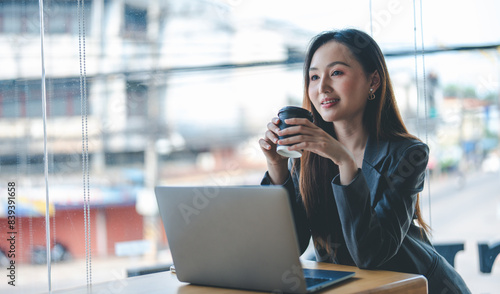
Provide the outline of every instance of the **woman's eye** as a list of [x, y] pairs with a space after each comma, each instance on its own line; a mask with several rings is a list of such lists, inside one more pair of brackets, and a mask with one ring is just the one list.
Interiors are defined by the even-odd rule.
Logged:
[[316, 75], [314, 75], [309, 78], [313, 81], [314, 81], [318, 79], [319, 77]]
[[337, 70], [332, 72], [332, 76], [335, 76], [343, 74], [341, 73], [343, 72]]

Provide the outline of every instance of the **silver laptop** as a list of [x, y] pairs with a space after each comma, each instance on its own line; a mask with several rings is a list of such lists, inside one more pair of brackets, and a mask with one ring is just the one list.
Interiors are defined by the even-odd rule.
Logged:
[[354, 276], [354, 272], [303, 269], [299, 259], [299, 249], [288, 194], [284, 188], [275, 186], [197, 186], [183, 187], [159, 186], [155, 188], [156, 196], [171, 252], [177, 276], [180, 281], [195, 284], [239, 289], [286, 293], [309, 293], [345, 280]]

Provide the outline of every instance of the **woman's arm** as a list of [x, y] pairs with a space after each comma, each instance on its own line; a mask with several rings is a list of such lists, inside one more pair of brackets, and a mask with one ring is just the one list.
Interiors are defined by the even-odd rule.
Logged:
[[[292, 208], [292, 212], [295, 224], [299, 247], [301, 256], [304, 253], [308, 246], [311, 235], [304, 206], [303, 205], [300, 194], [298, 191], [298, 187], [295, 182], [287, 168], [287, 177], [282, 186], [287, 190]], [[272, 182], [268, 172], [267, 171], [260, 185], [272, 185]]]
[[268, 175], [271, 184], [278, 185], [284, 185], [287, 180], [290, 176], [290, 173], [286, 166], [287, 165], [279, 164], [275, 164], [268, 162], [267, 167], [268, 165], [268, 172], [267, 177]]
[[306, 250], [311, 236], [304, 206], [303, 206], [296, 177], [292, 178], [290, 171], [292, 166], [292, 161], [287, 158], [280, 155], [276, 152], [278, 137], [277, 133], [280, 131], [278, 125], [280, 121], [279, 118], [275, 117], [267, 125], [267, 130], [265, 133], [264, 137], [259, 140], [260, 147], [266, 157], [268, 169], [260, 185], [281, 185], [287, 190], [291, 205], [298, 241], [298, 243], [301, 254]]
[[[413, 220], [417, 194], [423, 190], [425, 171], [428, 159], [428, 147], [422, 143], [412, 145], [402, 152], [388, 156], [378, 170], [372, 167], [368, 168], [362, 172], [360, 171], [351, 183], [347, 185], [340, 185], [337, 177], [332, 183], [335, 200], [338, 207], [344, 235], [350, 253], [357, 266], [361, 268], [375, 268], [386, 262], [396, 254]], [[372, 186], [367, 185], [369, 181]]]

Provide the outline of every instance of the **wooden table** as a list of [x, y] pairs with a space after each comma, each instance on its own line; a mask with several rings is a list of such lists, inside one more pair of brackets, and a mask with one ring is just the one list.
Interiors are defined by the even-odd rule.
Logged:
[[[348, 271], [352, 271], [356, 273], [354, 277], [339, 284], [320, 291], [321, 294], [330, 293], [427, 293], [427, 281], [425, 277], [421, 275], [408, 274], [395, 272], [374, 270], [361, 270], [356, 267], [314, 262], [312, 261], [303, 261], [304, 268]], [[139, 293], [186, 294], [196, 294], [200, 293], [215, 294], [220, 294], [239, 293], [243, 294], [256, 293], [264, 293], [262, 292], [257, 292], [211, 287], [197, 286], [179, 282], [175, 274], [168, 271], [123, 279], [111, 281], [92, 285], [92, 288], [82, 287], [66, 290], [52, 291], [52, 293], [79, 294], [100, 293], [108, 293], [135, 294]]]

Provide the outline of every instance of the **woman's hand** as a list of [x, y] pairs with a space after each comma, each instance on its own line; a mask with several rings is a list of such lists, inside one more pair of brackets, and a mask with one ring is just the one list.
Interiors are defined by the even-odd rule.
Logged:
[[267, 130], [265, 133], [264, 138], [259, 139], [259, 144], [267, 160], [268, 172], [272, 182], [275, 184], [283, 184], [286, 180], [288, 176], [288, 167], [287, 169], [288, 158], [284, 157], [280, 155], [276, 152], [278, 137], [278, 133], [280, 130], [278, 125], [280, 121], [279, 118], [275, 117], [267, 125]]
[[282, 145], [290, 145], [288, 150], [305, 150], [319, 155], [325, 158], [332, 160], [335, 164], [339, 166], [340, 175], [342, 184], [346, 184], [350, 183], [356, 174], [358, 169], [352, 152], [349, 150], [342, 144], [322, 129], [311, 122], [307, 119], [301, 118], [292, 118], [284, 120], [286, 123], [292, 126], [277, 132], [277, 135], [282, 136], [289, 135], [290, 137], [279, 140], [275, 143]]
[[267, 130], [264, 137], [259, 140], [260, 146], [265, 155], [268, 162], [274, 164], [279, 164], [284, 162], [287, 163], [287, 158], [280, 155], [276, 152], [278, 138], [278, 134], [276, 134], [280, 131], [279, 126], [279, 118], [275, 117], [272, 121], [267, 124]]
[[290, 145], [288, 150], [306, 150], [317, 154], [321, 156], [332, 160], [336, 164], [340, 166], [345, 159], [350, 157], [347, 149], [334, 138], [322, 129], [306, 119], [300, 118], [291, 118], [284, 121], [288, 124], [292, 126], [277, 132], [277, 135], [282, 136], [290, 136], [290, 137], [277, 141], [277, 144], [284, 145]]

